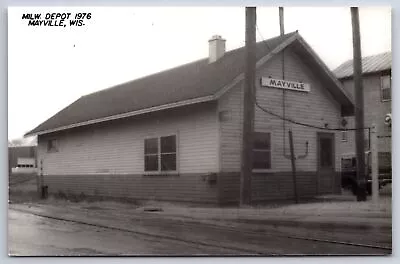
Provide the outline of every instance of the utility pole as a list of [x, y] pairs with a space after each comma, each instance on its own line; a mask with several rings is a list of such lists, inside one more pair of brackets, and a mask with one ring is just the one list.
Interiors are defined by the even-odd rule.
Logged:
[[371, 188], [372, 194], [372, 201], [376, 204], [378, 203], [379, 199], [379, 184], [378, 153], [377, 130], [376, 124], [372, 124], [372, 128], [370, 140], [371, 140], [371, 146], [370, 150], [371, 160], [371, 166], [372, 184]]
[[256, 59], [255, 47], [256, 41], [256, 7], [246, 7], [246, 31], [245, 35], [246, 65], [245, 73], [244, 92], [243, 123], [242, 144], [241, 167], [241, 174], [240, 205], [250, 205], [251, 201], [251, 182], [253, 162], [253, 139], [254, 119], [255, 81]]
[[284, 34], [284, 12], [283, 7], [279, 7], [279, 14], [280, 30], [280, 35], [283, 36]]
[[[286, 130], [286, 123], [285, 119], [286, 115], [286, 102], [285, 104], [286, 98], [286, 90], [282, 88], [282, 110], [283, 118], [282, 122], [283, 136], [283, 156], [287, 159], [291, 159], [291, 156], [286, 154], [286, 134], [285, 136]], [[282, 36], [285, 34], [284, 27], [284, 11], [283, 7], [279, 7], [279, 18], [280, 32], [280, 36]], [[285, 51], [284, 48], [281, 52], [281, 58], [282, 76], [282, 80], [285, 80]]]
[[39, 189], [39, 193], [41, 200], [44, 195], [43, 194], [44, 179], [43, 172], [43, 160], [40, 160], [40, 164], [39, 177], [38, 183]]
[[299, 203], [299, 199], [297, 191], [297, 187], [296, 172], [296, 164], [295, 162], [296, 158], [294, 152], [294, 146], [293, 139], [293, 135], [291, 130], [289, 130], [289, 140], [291, 157], [292, 173], [293, 180], [293, 184], [295, 200], [296, 203]]
[[357, 201], [366, 201], [366, 192], [365, 163], [364, 128], [364, 96], [362, 80], [362, 65], [360, 32], [359, 19], [359, 14], [358, 7], [351, 7], [352, 28], [353, 34], [353, 61], [354, 77], [355, 99], [355, 108], [356, 142], [357, 164], [357, 180], [358, 184], [357, 193]]

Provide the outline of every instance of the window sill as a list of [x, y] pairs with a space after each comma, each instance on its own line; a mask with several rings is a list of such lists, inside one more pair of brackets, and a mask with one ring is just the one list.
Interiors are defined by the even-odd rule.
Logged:
[[269, 173], [274, 173], [278, 171], [274, 169], [254, 169], [253, 168], [252, 173], [258, 174]]
[[180, 175], [178, 171], [170, 171], [162, 172], [156, 171], [150, 172], [150, 171], [148, 172], [143, 172], [143, 176], [150, 177], [179, 177]]

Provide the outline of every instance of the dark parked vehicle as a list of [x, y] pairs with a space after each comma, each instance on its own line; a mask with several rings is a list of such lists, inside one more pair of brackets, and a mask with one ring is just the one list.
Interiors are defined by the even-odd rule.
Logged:
[[[342, 156], [341, 161], [341, 182], [342, 188], [346, 189], [350, 189], [355, 196], [358, 188], [357, 175], [357, 161], [355, 152], [354, 153], [346, 154]], [[392, 171], [391, 166], [380, 166], [378, 171], [379, 175], [378, 177], [379, 181], [379, 189], [387, 184], [392, 183]], [[365, 153], [366, 161], [366, 171], [368, 172], [367, 179], [367, 184], [366, 188], [369, 195], [372, 193], [372, 180], [370, 156], [370, 152], [369, 151]]]

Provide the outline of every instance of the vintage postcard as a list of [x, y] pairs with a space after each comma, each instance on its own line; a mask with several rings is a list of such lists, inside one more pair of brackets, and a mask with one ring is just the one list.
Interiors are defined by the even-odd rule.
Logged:
[[392, 255], [392, 98], [391, 7], [385, 7], [133, 7], [20, 7], [8, 7], [8, 142], [9, 166], [8, 255], [13, 256], [244, 256], [364, 255]]

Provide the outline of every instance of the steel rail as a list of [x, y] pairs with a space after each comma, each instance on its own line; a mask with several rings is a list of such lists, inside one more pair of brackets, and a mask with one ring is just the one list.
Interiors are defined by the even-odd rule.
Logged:
[[[277, 236], [283, 238], [295, 239], [300, 240], [305, 240], [319, 242], [344, 245], [360, 247], [368, 248], [372, 248], [386, 250], [392, 250], [392, 248], [390, 247], [382, 246], [367, 244], [357, 243], [345, 241], [334, 240], [326, 239], [314, 238], [299, 236], [282, 235], [276, 233], [269, 232], [264, 229], [263, 231], [262, 229], [263, 234]], [[222, 230], [235, 232], [239, 231], [237, 229], [230, 227], [223, 226], [219, 225], [215, 225], [207, 223], [202, 222], [190, 221], [189, 219], [188, 223], [184, 223], [187, 225], [206, 225], [209, 227]], [[239, 232], [244, 233], [257, 235], [261, 234], [258, 232], [247, 230], [242, 230]], [[318, 231], [321, 232], [327, 232], [325, 231]], [[281, 233], [283, 232], [278, 232]]]
[[[36, 213], [26, 210], [15, 208], [11, 208], [13, 210], [34, 215], [40, 217], [86, 225], [96, 227], [124, 232], [126, 232], [168, 240], [182, 242], [195, 245], [199, 245], [213, 248], [217, 247], [223, 249], [232, 250], [236, 250], [240, 252], [246, 252], [237, 254], [238, 255], [262, 255], [279, 256], [284, 254], [269, 253], [246, 249], [242, 247], [228, 246], [221, 245], [220, 243], [217, 244], [205, 243], [198, 241], [187, 240], [172, 236], [155, 234], [117, 227], [109, 226], [98, 224], [90, 223], [83, 221], [70, 219], [66, 219], [61, 217], [57, 217]], [[285, 235], [269, 232], [262, 229], [262, 233], [266, 235], [272, 235], [276, 237], [316, 242], [321, 243], [325, 243], [345, 245], [354, 247], [371, 248], [387, 251], [392, 251], [391, 247], [357, 243], [345, 241], [334, 240], [297, 236]], [[180, 226], [184, 225], [187, 226], [197, 226], [202, 225], [213, 229], [231, 232], [237, 232], [237, 229], [230, 227], [201, 222], [182, 220], [178, 223], [174, 223], [173, 225]], [[258, 232], [247, 230], [242, 230], [239, 232], [254, 235], [260, 235], [260, 232]], [[153, 216], [151, 216], [152, 219], [158, 219]], [[177, 221], [176, 220], [168, 219], [170, 221]], [[303, 254], [294, 254], [297, 255], [305, 255]]]
[[235, 250], [241, 252], [245, 252], [249, 254], [242, 253], [237, 255], [266, 255], [264, 254], [273, 255], [277, 255], [272, 253], [271, 254], [245, 249], [241, 247], [228, 246], [224, 246], [220, 244], [214, 245], [214, 244], [199, 242], [201, 241], [193, 241], [179, 238], [166, 235], [160, 235], [149, 233], [128, 229], [110, 226], [99, 224], [90, 223], [83, 221], [51, 216], [46, 215], [32, 212], [27, 210], [12, 208], [12, 210], [30, 214], [34, 215], [38, 217], [46, 218], [54, 220], [80, 224], [94, 227], [107, 229], [136, 234], [155, 238], [180, 242], [182, 242], [195, 245], [199, 245], [212, 248], [218, 248], [222, 249]]

